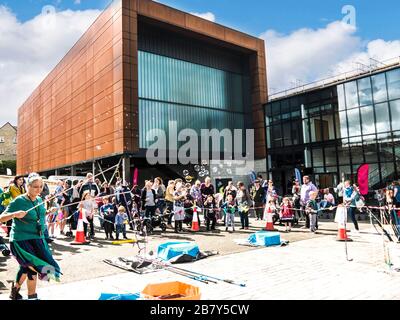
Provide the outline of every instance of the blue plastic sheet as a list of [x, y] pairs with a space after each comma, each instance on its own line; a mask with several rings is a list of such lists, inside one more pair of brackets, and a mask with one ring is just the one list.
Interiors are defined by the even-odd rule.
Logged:
[[118, 294], [102, 293], [99, 299], [100, 300], [117, 300], [121, 301], [136, 300], [140, 298], [140, 293], [130, 294]]
[[179, 256], [186, 255], [192, 256], [193, 258], [197, 258], [200, 252], [198, 245], [194, 243], [188, 242], [169, 242], [159, 245], [158, 250], [158, 258], [159, 258], [165, 261], [169, 261]]
[[249, 236], [248, 241], [250, 243], [254, 245], [263, 246], [269, 247], [272, 246], [280, 245], [281, 243], [280, 234], [277, 232], [269, 232], [261, 231], [256, 233]]

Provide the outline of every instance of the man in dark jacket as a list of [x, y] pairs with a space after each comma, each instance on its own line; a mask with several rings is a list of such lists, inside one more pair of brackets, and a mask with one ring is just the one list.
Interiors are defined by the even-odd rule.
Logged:
[[100, 192], [99, 188], [95, 182], [94, 183], [93, 175], [92, 173], [88, 173], [86, 177], [86, 181], [81, 187], [79, 191], [80, 199], [82, 199], [83, 193], [86, 191], [90, 191], [90, 193], [92, 197], [96, 197]]
[[254, 185], [251, 191], [251, 195], [253, 199], [254, 203], [257, 220], [262, 220], [263, 216], [264, 206], [266, 202], [266, 193], [265, 189], [261, 186], [261, 184], [260, 180], [254, 180]]

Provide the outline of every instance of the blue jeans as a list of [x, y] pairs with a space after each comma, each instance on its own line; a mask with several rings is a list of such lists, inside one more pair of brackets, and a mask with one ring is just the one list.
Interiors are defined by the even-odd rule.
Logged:
[[116, 237], [117, 241], [119, 239], [119, 235], [122, 231], [123, 234], [123, 237], [126, 238], [126, 225], [124, 224], [120, 225], [116, 225]]
[[350, 206], [348, 209], [348, 212], [354, 225], [356, 230], [359, 230], [358, 222], [357, 222], [355, 214], [357, 209], [358, 208]]

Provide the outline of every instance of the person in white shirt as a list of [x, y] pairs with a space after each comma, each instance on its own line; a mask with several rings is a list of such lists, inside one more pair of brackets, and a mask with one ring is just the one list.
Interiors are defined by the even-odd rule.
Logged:
[[324, 200], [322, 200], [320, 204], [320, 208], [324, 209], [332, 207], [335, 205], [335, 200], [334, 196], [330, 192], [329, 188], [325, 188], [327, 189], [324, 189]]

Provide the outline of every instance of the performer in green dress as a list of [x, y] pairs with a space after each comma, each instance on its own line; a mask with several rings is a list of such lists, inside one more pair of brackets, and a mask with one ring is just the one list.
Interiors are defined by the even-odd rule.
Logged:
[[10, 236], [10, 249], [20, 266], [16, 279], [16, 283], [12, 287], [10, 299], [15, 300], [23, 299], [19, 292], [23, 283], [27, 278], [28, 295], [28, 299], [37, 299], [36, 287], [37, 285], [37, 276], [41, 280], [50, 281], [50, 279], [59, 281], [61, 273], [60, 268], [57, 263], [53, 258], [44, 236], [46, 210], [43, 202], [40, 196], [43, 186], [43, 182], [41, 178], [38, 174], [33, 173], [29, 175], [27, 183], [27, 193], [20, 196], [13, 200], [5, 211], [0, 217], [0, 222], [4, 222], [13, 220]]

